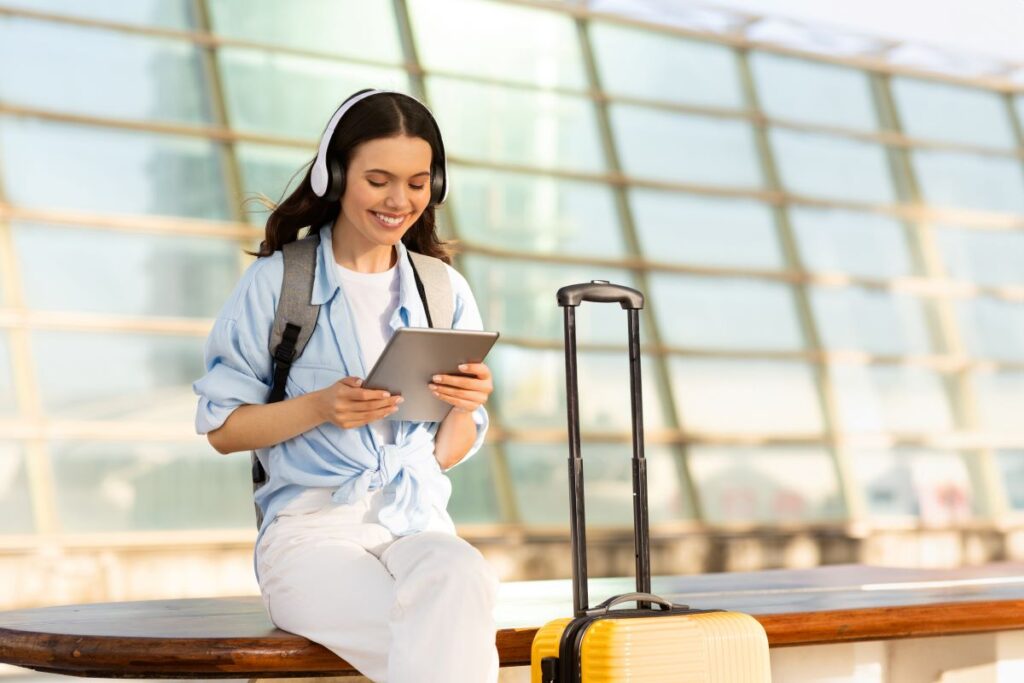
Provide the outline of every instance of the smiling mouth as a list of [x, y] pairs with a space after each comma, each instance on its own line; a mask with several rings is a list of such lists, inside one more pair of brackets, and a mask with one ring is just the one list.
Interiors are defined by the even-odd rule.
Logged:
[[382, 214], [372, 211], [368, 211], [372, 216], [377, 224], [387, 229], [393, 229], [401, 226], [406, 222], [407, 215], [403, 215], [396, 220], [391, 220], [382, 218]]

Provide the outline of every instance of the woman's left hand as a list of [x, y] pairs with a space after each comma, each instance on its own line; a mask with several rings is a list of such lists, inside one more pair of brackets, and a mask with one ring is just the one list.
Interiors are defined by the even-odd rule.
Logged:
[[428, 385], [431, 390], [436, 397], [452, 405], [454, 412], [468, 413], [472, 412], [485, 403], [493, 390], [493, 385], [491, 371], [484, 363], [470, 363], [458, 366], [460, 371], [473, 376], [462, 376], [442, 374], [433, 376], [433, 383]]

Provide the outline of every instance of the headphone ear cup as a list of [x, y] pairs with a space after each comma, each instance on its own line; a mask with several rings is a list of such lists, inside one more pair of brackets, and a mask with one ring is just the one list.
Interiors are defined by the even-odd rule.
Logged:
[[430, 205], [435, 206], [439, 205], [443, 196], [446, 180], [443, 169], [435, 166], [431, 175]]
[[327, 201], [336, 202], [341, 198], [345, 185], [345, 175], [340, 163], [335, 158], [328, 158], [326, 165], [328, 173], [327, 190], [324, 197]]

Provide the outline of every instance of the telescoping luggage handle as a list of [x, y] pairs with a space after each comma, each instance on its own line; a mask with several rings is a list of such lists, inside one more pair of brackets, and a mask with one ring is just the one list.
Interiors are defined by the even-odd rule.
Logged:
[[609, 599], [594, 610], [605, 611], [618, 602], [636, 600], [640, 609], [647, 609], [653, 601], [665, 609], [665, 601], [651, 594], [646, 467], [644, 455], [639, 332], [639, 311], [644, 306], [644, 295], [637, 290], [602, 280], [561, 287], [557, 293], [558, 305], [564, 308], [566, 387], [568, 423], [571, 536], [573, 560], [573, 591], [575, 616], [580, 617], [588, 613], [588, 597], [583, 484], [584, 480], [579, 431], [578, 386], [576, 355], [575, 309], [582, 301], [599, 302], [618, 302], [628, 313], [633, 456], [632, 461], [635, 557], [636, 561], [636, 593]]

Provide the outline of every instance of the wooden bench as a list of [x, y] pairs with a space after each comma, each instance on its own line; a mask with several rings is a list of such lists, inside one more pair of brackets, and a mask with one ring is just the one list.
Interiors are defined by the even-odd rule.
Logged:
[[[347, 663], [322, 646], [273, 627], [258, 596], [73, 605], [0, 612], [0, 662], [45, 672], [94, 677], [194, 678], [234, 678], [344, 676], [356, 673]], [[678, 603], [743, 611], [755, 615], [766, 629], [772, 647], [974, 633], [1024, 629], [1024, 564], [1005, 563], [960, 570], [914, 570], [845, 565], [812, 569], [654, 578], [654, 591]], [[567, 580], [504, 583], [499, 596], [497, 644], [503, 666], [523, 666], [529, 663], [531, 641], [537, 628], [549, 619], [570, 614], [571, 588]], [[631, 589], [631, 579], [592, 579], [591, 601]]]

